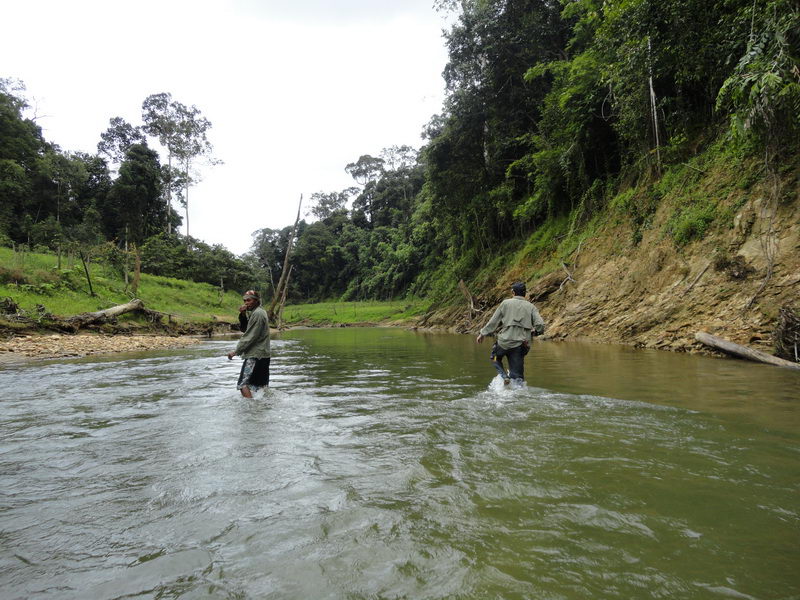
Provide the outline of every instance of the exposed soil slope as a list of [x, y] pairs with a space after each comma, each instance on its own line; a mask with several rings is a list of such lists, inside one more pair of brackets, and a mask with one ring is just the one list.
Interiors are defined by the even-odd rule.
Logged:
[[738, 206], [727, 223], [720, 223], [704, 238], [679, 247], [665, 232], [670, 215], [674, 215], [675, 205], [665, 201], [653, 215], [650, 227], [642, 231], [641, 241], [635, 242], [630, 223], [624, 217], [596, 229], [560, 267], [535, 280], [532, 276], [548, 261], [553, 265], [553, 256], [533, 258], [526, 264], [520, 264], [499, 275], [492, 290], [472, 290], [478, 310], [472, 312], [465, 304], [426, 316], [423, 326], [446, 326], [455, 331], [474, 333], [487, 319], [498, 302], [508, 295], [510, 282], [519, 279], [529, 282], [529, 294], [548, 324], [547, 337], [559, 339], [580, 337], [598, 341], [674, 350], [711, 352], [693, 339], [696, 332], [702, 330], [771, 353], [780, 307], [787, 306], [800, 307], [800, 200], [798, 196], [797, 174], [793, 174], [780, 197], [769, 201], [763, 187], [755, 186], [748, 192], [737, 190], [726, 200], [729, 206]]

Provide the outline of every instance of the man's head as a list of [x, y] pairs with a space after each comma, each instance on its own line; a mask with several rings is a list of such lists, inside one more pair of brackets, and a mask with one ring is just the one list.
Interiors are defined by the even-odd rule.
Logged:
[[525, 296], [526, 292], [526, 287], [525, 283], [517, 281], [519, 282], [514, 282], [511, 286], [512, 292], [513, 290], [514, 295], [519, 296]]
[[257, 307], [260, 303], [260, 297], [257, 291], [251, 290], [247, 290], [243, 296], [244, 303], [248, 310], [251, 310]]

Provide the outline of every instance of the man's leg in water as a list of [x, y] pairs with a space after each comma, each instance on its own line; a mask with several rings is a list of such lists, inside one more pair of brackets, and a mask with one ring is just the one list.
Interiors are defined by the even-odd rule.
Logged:
[[506, 384], [509, 383], [509, 375], [506, 371], [503, 365], [502, 359], [505, 352], [495, 341], [490, 356], [492, 363]]
[[256, 363], [256, 359], [248, 358], [243, 361], [237, 385], [243, 397], [248, 398], [252, 398], [252, 393], [249, 384]]
[[506, 356], [508, 357], [509, 367], [509, 375], [512, 380], [517, 380], [522, 381], [524, 378], [524, 357], [526, 353], [523, 345], [506, 351]]

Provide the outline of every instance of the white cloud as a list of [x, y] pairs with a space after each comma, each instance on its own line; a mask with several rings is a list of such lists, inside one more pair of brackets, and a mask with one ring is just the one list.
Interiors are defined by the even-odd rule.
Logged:
[[6, 59], [1, 76], [25, 80], [47, 138], [65, 149], [94, 152], [100, 134], [115, 115], [139, 124], [141, 101], [151, 93], [170, 92], [177, 101], [196, 105], [213, 124], [209, 136], [223, 165], [203, 170], [203, 181], [190, 191], [190, 234], [211, 243], [222, 243], [237, 254], [249, 249], [251, 232], [262, 227], [280, 228], [293, 223], [299, 194], [338, 190], [353, 184], [343, 167], [365, 153], [376, 154], [384, 147], [400, 143], [419, 147], [421, 127], [441, 108], [443, 89], [441, 73], [447, 58], [440, 32], [444, 23], [426, 1], [396, 2], [263, 2], [240, 0], [226, 2], [142, 1], [137, 2], [31, 1], [4, 6], [8, 23], [15, 23], [0, 40], [0, 51]]

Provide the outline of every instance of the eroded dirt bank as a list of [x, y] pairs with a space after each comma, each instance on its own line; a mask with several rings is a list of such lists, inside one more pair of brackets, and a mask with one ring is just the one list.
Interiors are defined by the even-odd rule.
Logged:
[[488, 289], [472, 289], [479, 310], [473, 311], [463, 305], [425, 316], [422, 326], [446, 327], [453, 331], [473, 333], [487, 321], [494, 307], [509, 293], [508, 286], [517, 278], [529, 283], [529, 297], [535, 301], [548, 325], [547, 338], [577, 338], [678, 351], [714, 353], [693, 338], [701, 330], [771, 354], [781, 306], [800, 307], [800, 203], [795, 185], [788, 200], [770, 204], [760, 194], [753, 194], [734, 215], [732, 227], [717, 230], [701, 240], [679, 248], [664, 232], [668, 208], [657, 210], [652, 227], [644, 231], [641, 241], [635, 244], [630, 227], [624, 223], [605, 225], [588, 238], [558, 267], [537, 280], [531, 275], [542, 268], [534, 260], [503, 273]]

